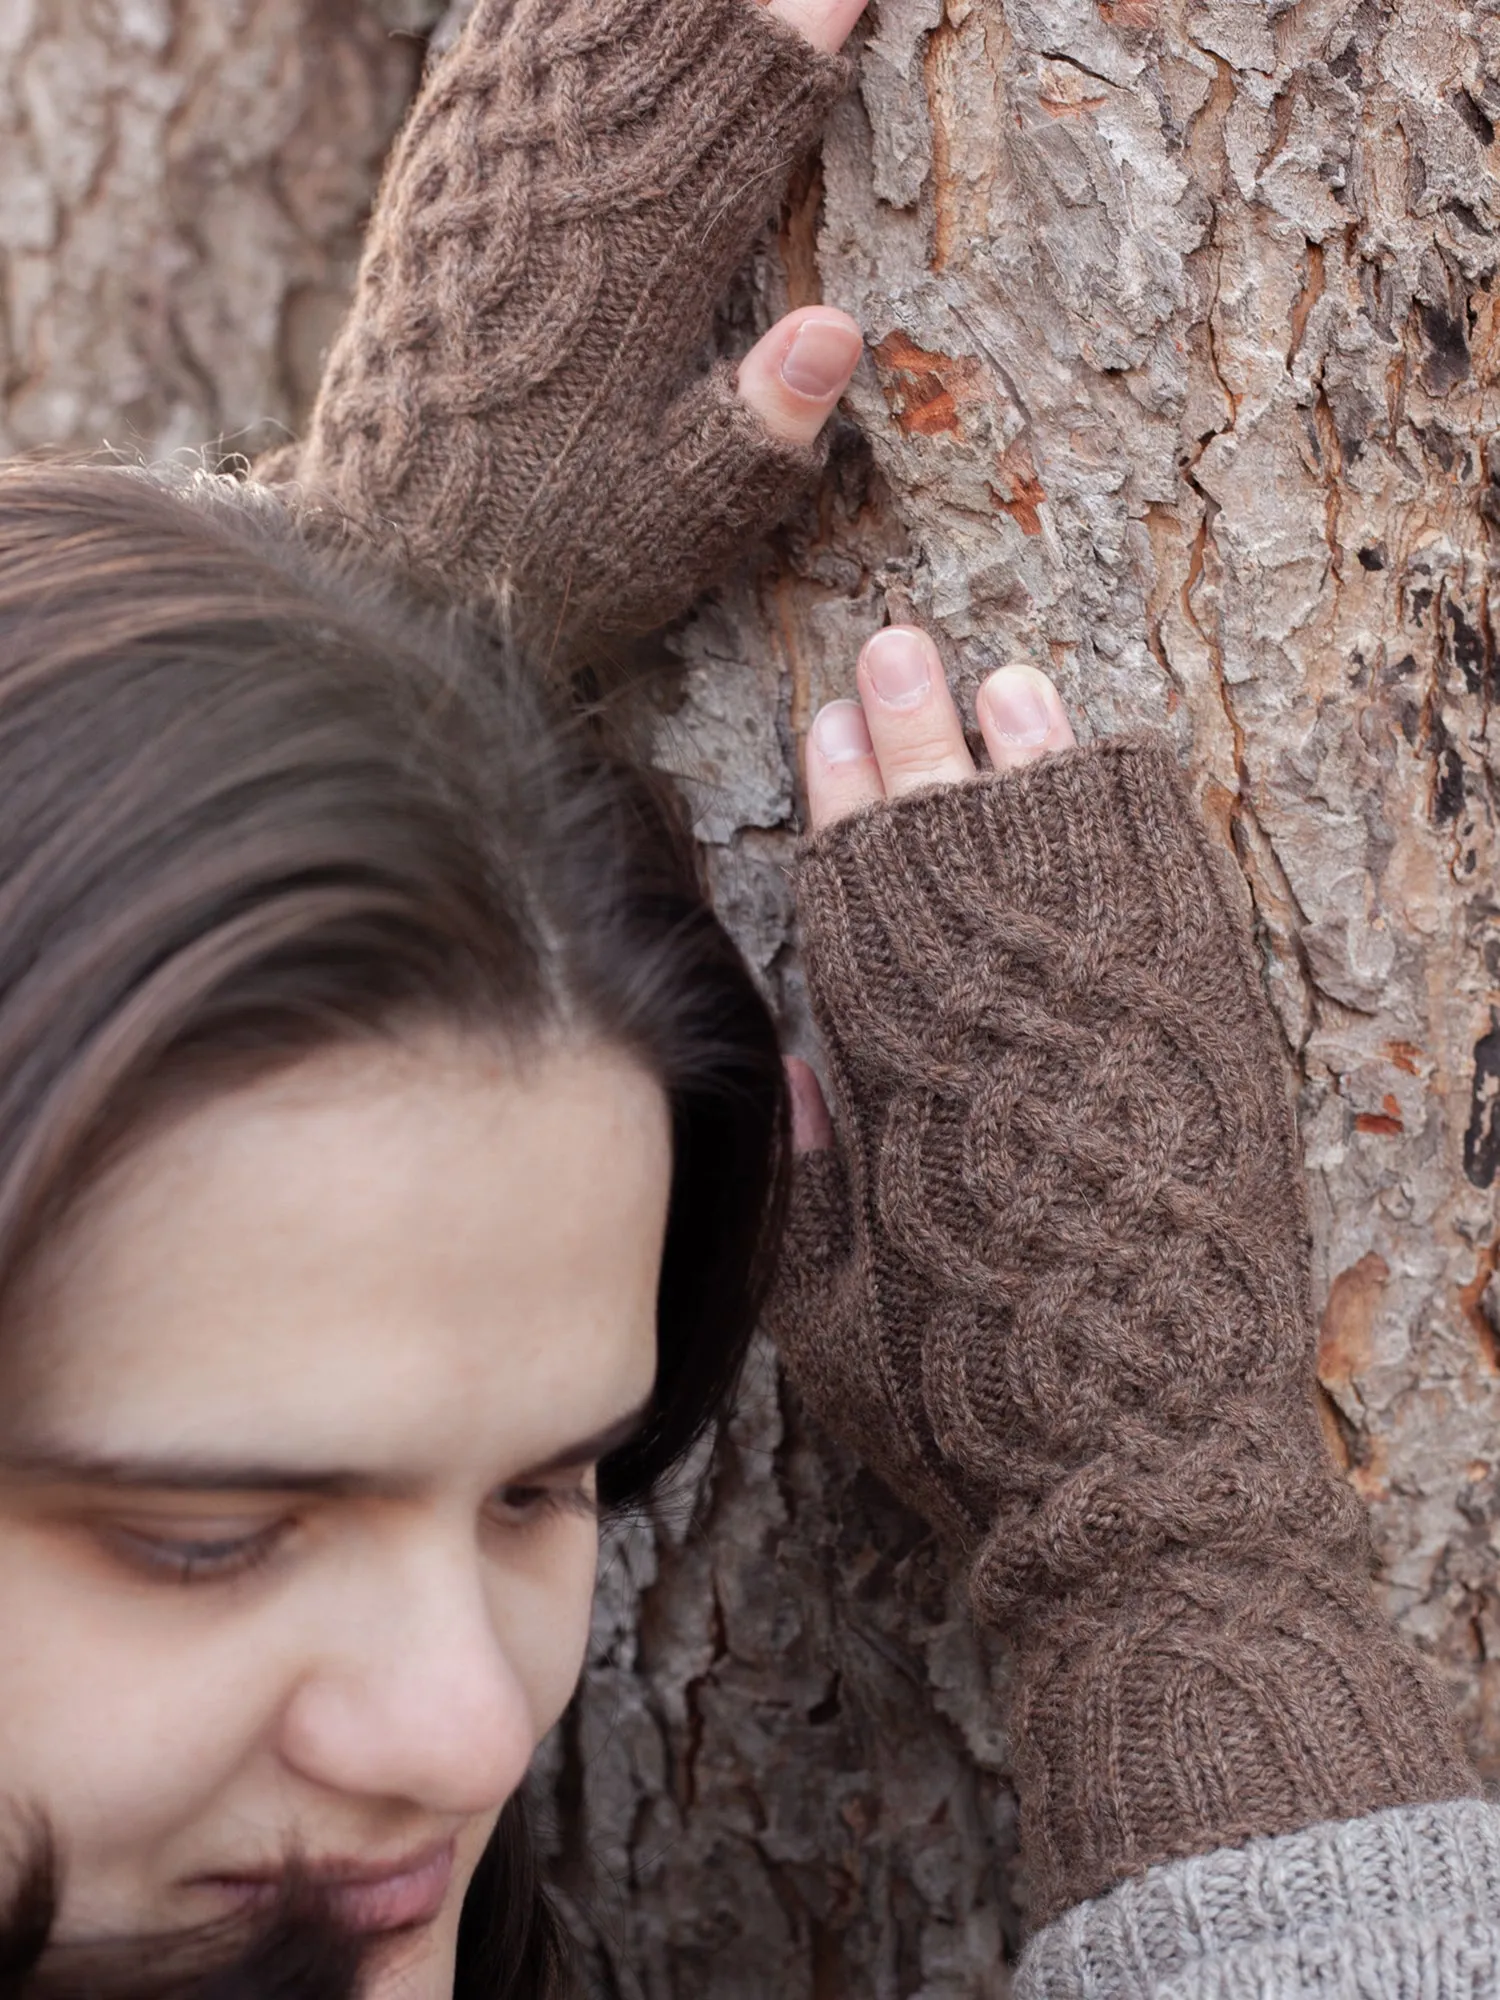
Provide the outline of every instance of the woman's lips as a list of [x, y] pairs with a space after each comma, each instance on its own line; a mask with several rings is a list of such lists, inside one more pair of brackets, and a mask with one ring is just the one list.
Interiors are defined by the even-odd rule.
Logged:
[[[325, 1897], [334, 1916], [350, 1929], [367, 1935], [423, 1926], [435, 1920], [447, 1899], [455, 1861], [455, 1843], [450, 1840], [393, 1863], [369, 1865], [352, 1862], [308, 1864], [303, 1872]], [[208, 1883], [246, 1902], [264, 1901], [273, 1896], [282, 1879], [281, 1875], [221, 1876], [206, 1878]]]
[[322, 1877], [314, 1870], [314, 1879], [324, 1887], [335, 1913], [349, 1928], [362, 1933], [385, 1932], [424, 1925], [434, 1920], [446, 1902], [454, 1864], [454, 1845], [451, 1841], [393, 1872], [371, 1879], [339, 1879]]

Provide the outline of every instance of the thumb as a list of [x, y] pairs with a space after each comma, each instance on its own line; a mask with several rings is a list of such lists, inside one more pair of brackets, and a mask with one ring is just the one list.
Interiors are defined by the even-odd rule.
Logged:
[[784, 1061], [791, 1107], [792, 1142], [794, 1155], [800, 1155], [828, 1150], [833, 1144], [832, 1122], [819, 1079], [809, 1064], [800, 1058], [788, 1057]]
[[781, 320], [742, 358], [735, 378], [740, 398], [759, 418], [770, 436], [794, 445], [812, 445], [847, 386], [864, 347], [859, 325], [848, 315], [825, 306], [798, 309]]

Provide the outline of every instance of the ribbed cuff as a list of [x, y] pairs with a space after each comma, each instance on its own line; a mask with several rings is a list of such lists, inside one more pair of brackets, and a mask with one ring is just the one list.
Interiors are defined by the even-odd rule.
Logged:
[[860, 852], [886, 834], [904, 844], [934, 842], [938, 856], [952, 858], [951, 839], [958, 821], [967, 820], [977, 807], [1015, 860], [1000, 883], [987, 876], [993, 891], [1012, 903], [1028, 885], [1063, 872], [1071, 877], [1070, 854], [1079, 849], [1092, 865], [1099, 847], [1113, 853], [1123, 823], [1160, 828], [1164, 819], [1195, 834], [1199, 825], [1187, 800], [1183, 769], [1169, 738], [1153, 730], [1112, 736], [1044, 758], [1001, 775], [983, 774], [967, 785], [934, 784], [859, 810], [801, 841], [799, 859], [838, 858]]
[[1099, 1899], [1076, 1907], [1036, 1936], [1025, 1951], [1015, 1984], [1015, 2000], [1292, 2000], [1293, 1996], [1326, 1996], [1328, 2000], [1492, 2000], [1500, 1991], [1500, 1808], [1486, 1802], [1467, 1800], [1386, 1810], [1355, 1821], [1325, 1824], [1156, 1868]]
[[1109, 738], [1000, 776], [927, 789], [858, 812], [800, 844], [796, 892], [810, 952], [830, 923], [870, 956], [869, 971], [925, 986], [999, 940], [1013, 963], [1035, 956], [1052, 984], [1067, 983], [1084, 993], [1120, 965], [1151, 971], [1164, 961], [1194, 968], [1194, 1003], [1212, 1002], [1214, 986], [1233, 989], [1237, 1013], [1258, 984], [1244, 944], [1242, 914], [1232, 905], [1172, 745], [1157, 733]]
[[1037, 1609], [1019, 1663], [1012, 1725], [1033, 1918], [1040, 1924], [1145, 1872], [1199, 1855], [1388, 1810], [1474, 1797], [1481, 1788], [1463, 1747], [1446, 1691], [1375, 1603], [1363, 1565], [1347, 1547], [1319, 1551], [1317, 1522], [1309, 1517], [1298, 1539], [1274, 1538], [1260, 1563], [1247, 1563], [1209, 1545], [1125, 1571], [1121, 1603], [1090, 1610], [1063, 1602]]

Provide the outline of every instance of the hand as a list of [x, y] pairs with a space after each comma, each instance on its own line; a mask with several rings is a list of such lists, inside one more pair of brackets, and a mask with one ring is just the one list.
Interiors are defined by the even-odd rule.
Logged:
[[978, 727], [1002, 782], [979, 781], [934, 645], [899, 627], [872, 638], [859, 661], [859, 700], [829, 703], [808, 732], [807, 777], [813, 838], [798, 857], [795, 884], [809, 1002], [822, 1041], [836, 1122], [805, 1067], [790, 1076], [797, 1168], [779, 1286], [767, 1320], [809, 1407], [930, 1520], [980, 1556], [972, 1586], [987, 1618], [1040, 1617], [1055, 1599], [1114, 1589], [1122, 1565], [1174, 1546], [1232, 1546], [1256, 1561], [1291, 1523], [1306, 1541], [1315, 1517], [1340, 1563], [1359, 1538], [1358, 1509], [1330, 1496], [1313, 1407], [1305, 1213], [1280, 1053], [1238, 904], [1226, 888], [1170, 744], [1148, 735], [1107, 740], [1080, 754], [1052, 683], [1031, 666], [1000, 669], [978, 691]]
[[811, 484], [822, 461], [819, 436], [861, 352], [856, 323], [833, 309], [809, 305], [783, 319], [742, 362], [700, 371], [704, 341], [729, 281], [775, 208], [780, 187], [850, 78], [836, 53], [864, 8], [857, 0], [690, 0], [481, 0], [453, 49], [433, 71], [394, 151], [370, 230], [354, 308], [332, 351], [305, 445], [281, 450], [255, 468], [260, 479], [291, 488], [304, 517], [387, 548], [427, 589], [475, 605], [562, 675], [671, 620], [734, 566]]
[[769, 0], [768, 11], [801, 33], [817, 47], [829, 53], [837, 53], [865, 9], [868, 0]]
[[[806, 743], [806, 774], [810, 828], [816, 833], [854, 812], [929, 785], [964, 783], [978, 775], [938, 653], [931, 639], [912, 627], [891, 627], [875, 635], [863, 649], [856, 674], [861, 699], [828, 703], [815, 718]], [[976, 706], [979, 727], [995, 772], [1007, 772], [1073, 746], [1076, 739], [1053, 683], [1043, 672], [1029, 665], [1009, 665], [992, 673], [979, 689]], [[792, 1104], [794, 1150], [800, 1153], [824, 1149], [833, 1143], [831, 1122], [817, 1077], [807, 1064], [793, 1057], [786, 1063]]]

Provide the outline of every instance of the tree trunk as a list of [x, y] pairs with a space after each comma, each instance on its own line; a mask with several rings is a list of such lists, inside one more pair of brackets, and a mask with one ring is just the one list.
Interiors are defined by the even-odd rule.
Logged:
[[[878, 0], [861, 78], [754, 285], [761, 311], [819, 296], [858, 315], [873, 352], [851, 398], [876, 470], [854, 450], [773, 567], [689, 628], [679, 761], [707, 767], [703, 828], [723, 894], [752, 953], [798, 1014], [783, 886], [794, 738], [818, 702], [849, 690], [858, 643], [887, 611], [933, 628], [965, 685], [1007, 657], [1046, 666], [1089, 731], [1165, 727], [1187, 753], [1209, 821], [1241, 866], [1300, 1092], [1314, 1218], [1328, 1438], [1373, 1509], [1389, 1607], [1450, 1677], [1487, 1776], [1500, 1777], [1500, 1411], [1494, 1183], [1500, 1160], [1500, 962], [1494, 640], [1488, 598], [1500, 512], [1494, 124], [1500, 117], [1500, 5], [1355, 0]], [[969, 1996], [1004, 1991], [997, 1934], [1013, 1945], [1019, 1892], [1001, 1710], [1002, 1654], [977, 1647], [929, 1549], [873, 1486], [816, 1446], [764, 1374], [734, 1427], [702, 1534], [683, 1548], [633, 1543], [605, 1600], [600, 1658], [581, 1705], [572, 1792], [600, 1849], [590, 1876], [574, 1833], [568, 1880], [621, 1883], [605, 1935], [623, 1994]]]
[[[858, 314], [872, 345], [827, 487], [765, 564], [685, 627], [680, 705], [663, 726], [664, 756], [692, 780], [722, 905], [805, 1041], [786, 887], [796, 736], [819, 701], [848, 690], [859, 641], [888, 614], [926, 622], [965, 684], [1005, 657], [1046, 665], [1086, 730], [1165, 727], [1184, 748], [1211, 823], [1241, 867], [1300, 1092], [1315, 1227], [1328, 1438], [1373, 1509], [1390, 1609], [1449, 1675], [1486, 1775], [1500, 1777], [1500, 1312], [1494, 1184], [1500, 1165], [1500, 990], [1495, 645], [1488, 600], [1500, 510], [1494, 283], [1500, 0], [983, 0], [875, 0], [861, 83], [725, 320], [730, 343], [786, 305], [821, 296]], [[597, 1992], [656, 2000], [944, 2000], [1003, 1994], [1023, 1912], [1004, 1730], [1005, 1648], [975, 1638], [939, 1553], [876, 1483], [813, 1436], [762, 1354], [693, 1517], [687, 1492], [611, 1539], [584, 1691], [539, 1764], [552, 1871], [575, 1916]], [[369, 0], [242, 0], [230, 33], [228, 0], [120, 0], [107, 33], [81, 1], [0, 0], [5, 443], [142, 438], [151, 446], [297, 416], [347, 271], [357, 214], [413, 64], [409, 44], [382, 42]]]
[[222, 437], [229, 449], [256, 450], [302, 414], [314, 390], [321, 355], [345, 304], [374, 177], [419, 73], [420, 43], [389, 33], [421, 9], [417, 0], [0, 0], [0, 453], [57, 445], [152, 455]]

